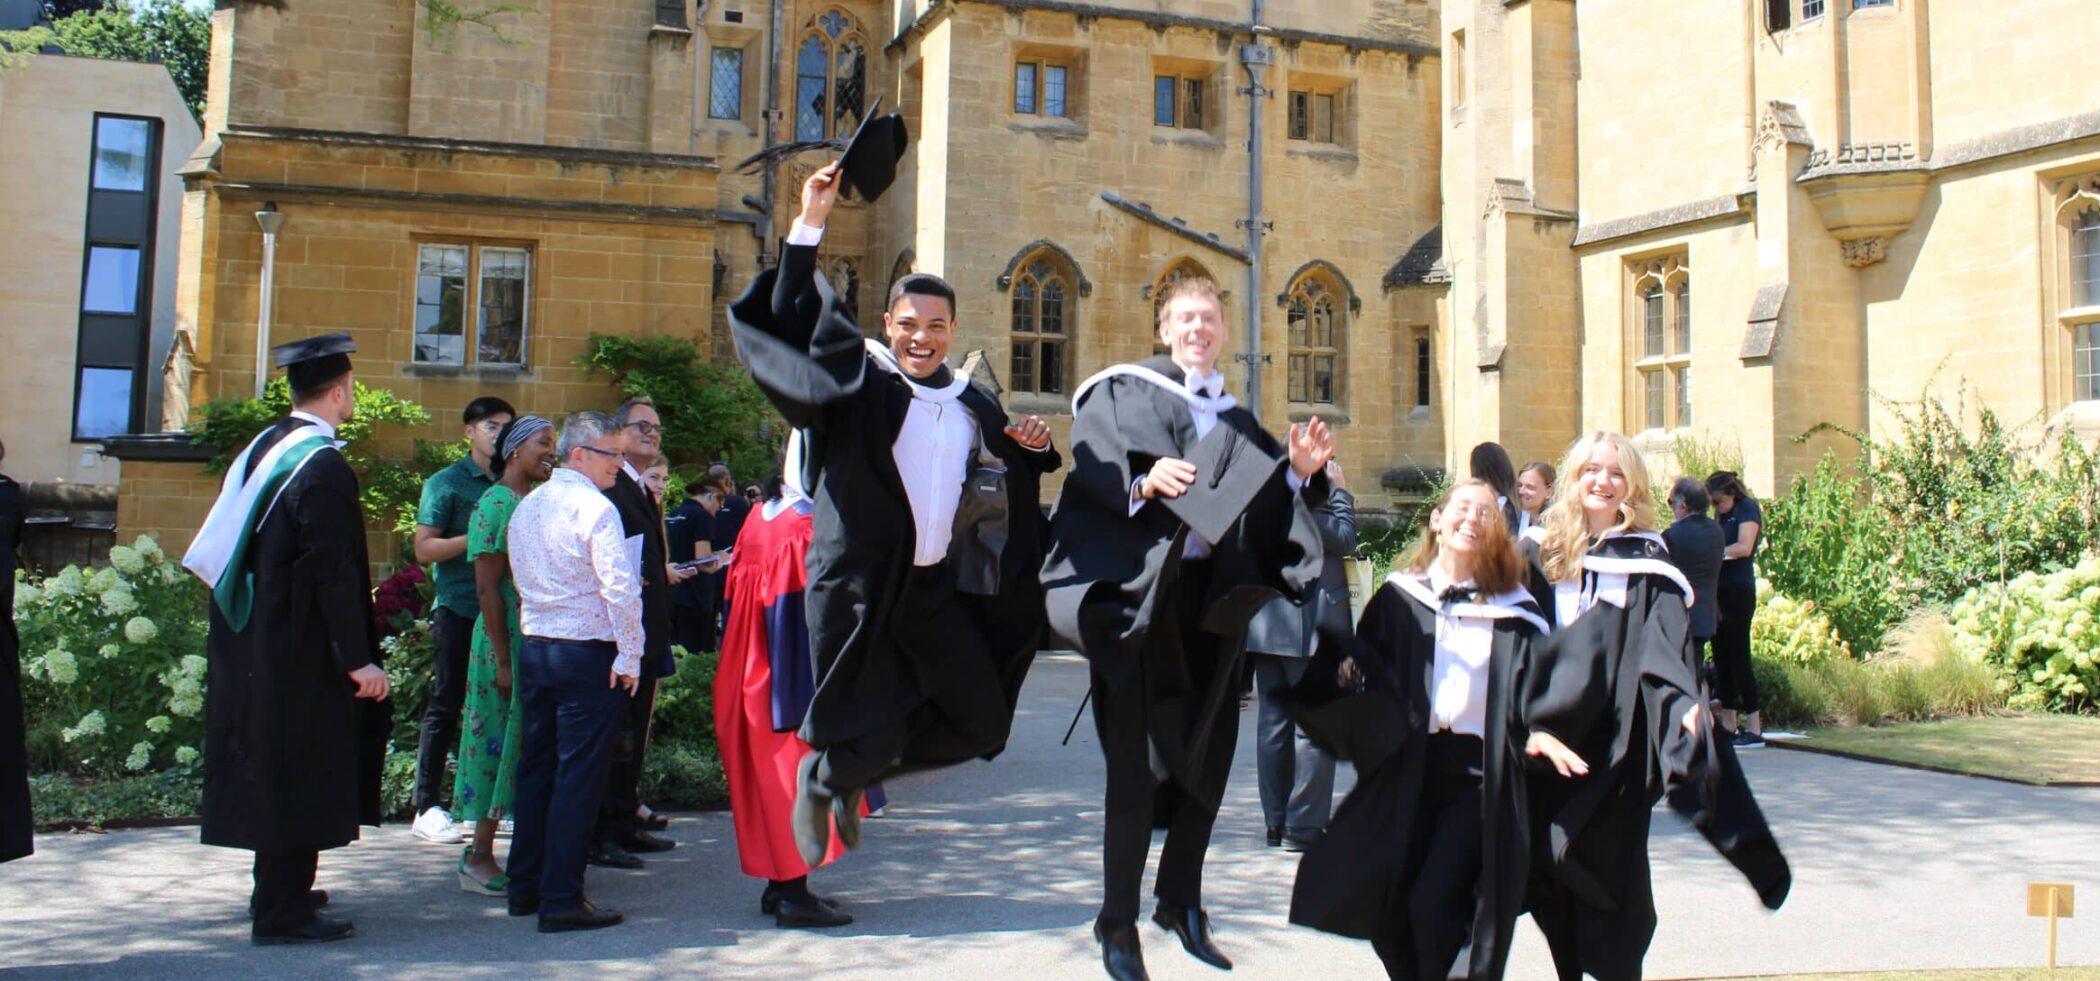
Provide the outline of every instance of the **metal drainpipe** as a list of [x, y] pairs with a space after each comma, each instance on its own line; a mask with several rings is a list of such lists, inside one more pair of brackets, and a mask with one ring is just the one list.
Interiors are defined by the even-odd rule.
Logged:
[[265, 207], [254, 215], [263, 231], [263, 255], [258, 310], [258, 329], [254, 393], [256, 398], [262, 398], [269, 379], [274, 283], [274, 259], [277, 236], [285, 221], [285, 215], [278, 210], [274, 202], [266, 202]]
[[[766, 67], [767, 102], [763, 114], [764, 149], [770, 149], [778, 142], [777, 125], [780, 115], [780, 79], [779, 64], [782, 52], [782, 33], [784, 29], [784, 0], [772, 0], [770, 7], [770, 21]], [[758, 259], [762, 267], [778, 259], [774, 251], [774, 218], [777, 185], [776, 164], [762, 168], [761, 206], [758, 210], [762, 216], [753, 229], [759, 239]]]
[[1249, 257], [1247, 291], [1246, 352], [1239, 357], [1247, 366], [1247, 408], [1259, 418], [1261, 407], [1261, 371], [1268, 358], [1261, 352], [1263, 201], [1263, 107], [1269, 92], [1264, 86], [1266, 71], [1274, 62], [1274, 49], [1261, 42], [1262, 20], [1262, 0], [1251, 0], [1250, 42], [1241, 47], [1241, 62], [1248, 75], [1249, 85], [1244, 91], [1250, 98], [1249, 133], [1249, 208], [1247, 217], [1239, 223], [1246, 229]]

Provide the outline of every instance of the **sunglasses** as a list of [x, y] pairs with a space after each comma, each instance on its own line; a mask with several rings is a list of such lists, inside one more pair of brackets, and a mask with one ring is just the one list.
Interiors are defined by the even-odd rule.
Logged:
[[626, 424], [630, 428], [634, 428], [646, 435], [654, 435], [662, 432], [663, 428], [660, 424], [644, 421], [636, 421]]

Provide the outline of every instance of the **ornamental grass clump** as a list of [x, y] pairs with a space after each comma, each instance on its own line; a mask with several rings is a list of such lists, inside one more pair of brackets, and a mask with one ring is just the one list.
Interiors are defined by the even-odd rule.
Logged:
[[72, 565], [39, 582], [19, 573], [15, 585], [30, 771], [81, 777], [104, 777], [193, 765], [202, 737], [207, 595], [201, 583], [188, 574], [149, 537], [141, 536], [134, 543], [111, 548], [108, 566], [87, 571]]

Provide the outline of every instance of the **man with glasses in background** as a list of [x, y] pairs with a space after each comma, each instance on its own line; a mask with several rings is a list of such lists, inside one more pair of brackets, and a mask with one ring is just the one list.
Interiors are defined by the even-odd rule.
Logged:
[[463, 413], [463, 433], [470, 445], [469, 455], [432, 475], [423, 486], [412, 545], [416, 563], [435, 566], [435, 597], [430, 617], [434, 642], [433, 681], [424, 710], [412, 804], [417, 816], [411, 828], [415, 837], [441, 844], [460, 844], [463, 840], [441, 798], [442, 789], [452, 784], [445, 776], [448, 756], [456, 749], [467, 680], [469, 652], [479, 607], [473, 567], [466, 557], [468, 525], [479, 498], [495, 482], [489, 467], [499, 433], [515, 414], [514, 408], [500, 397], [482, 396], [469, 403]]
[[592, 865], [636, 870], [646, 864], [636, 854], [672, 850], [676, 843], [651, 833], [668, 823], [642, 807], [639, 790], [657, 682], [677, 668], [671, 652], [673, 634], [671, 586], [690, 576], [671, 568], [660, 506], [642, 485], [641, 472], [658, 460], [664, 430], [650, 398], [636, 397], [622, 404], [610, 419], [621, 439], [624, 457], [604, 492], [617, 508], [630, 554], [638, 555], [644, 646], [639, 682], [611, 751], [609, 774], [589, 855]]

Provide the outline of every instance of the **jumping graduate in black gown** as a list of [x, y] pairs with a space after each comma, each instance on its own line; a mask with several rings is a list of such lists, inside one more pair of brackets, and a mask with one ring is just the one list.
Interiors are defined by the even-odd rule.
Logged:
[[1405, 569], [1392, 575], [1369, 601], [1353, 644], [1328, 644], [1291, 695], [1297, 715], [1315, 739], [1353, 762], [1360, 777], [1321, 841], [1301, 861], [1291, 909], [1292, 922], [1371, 941], [1391, 978], [1413, 981], [1501, 978], [1508, 960], [1511, 932], [1525, 901], [1531, 839], [1525, 813], [1528, 757], [1541, 758], [1566, 775], [1586, 773], [1584, 763], [1554, 737], [1526, 726], [1522, 694], [1533, 659], [1549, 632], [1547, 617], [1524, 588], [1526, 569], [1492, 484], [1473, 479], [1452, 487], [1432, 511], [1425, 537]]
[[1743, 874], [1768, 908], [1778, 909], [1790, 887], [1790, 872], [1728, 747], [1712, 736], [1713, 721], [1689, 656], [1687, 603], [1697, 601], [1657, 534], [1646, 469], [1631, 442], [1618, 433], [1597, 432], [1576, 441], [1566, 460], [1538, 555], [1554, 591], [1556, 633], [1525, 682], [1528, 724], [1559, 737], [1591, 766], [1589, 774], [1569, 780], [1535, 775], [1529, 789], [1535, 847], [1531, 915], [1549, 941], [1559, 977], [1573, 981], [1586, 973], [1606, 981], [1637, 981], [1656, 923], [1648, 850], [1649, 824], [1654, 805], [1664, 793]]
[[846, 847], [858, 844], [863, 789], [891, 771], [948, 765], [998, 754], [1006, 744], [1021, 683], [1037, 649], [1042, 624], [1040, 477], [1062, 465], [1045, 423], [1032, 415], [1012, 424], [989, 390], [951, 372], [944, 361], [955, 323], [954, 291], [938, 277], [916, 273], [893, 285], [884, 317], [887, 345], [871, 342], [816, 267], [816, 246], [843, 179], [871, 200], [880, 189], [855, 170], [857, 136], [841, 163], [819, 170], [803, 187], [803, 207], [777, 270], [764, 271], [728, 310], [739, 353], [772, 403], [805, 438], [814, 511], [806, 611], [819, 682], [800, 731], [813, 750], [804, 758], [793, 824], [798, 850], [812, 867], [825, 859], [833, 820]]
[[1111, 977], [1146, 977], [1134, 921], [1156, 814], [1168, 827], [1159, 873], [1155, 921], [1178, 935], [1186, 950], [1205, 962], [1228, 970], [1231, 962], [1214, 946], [1201, 900], [1202, 864], [1235, 749], [1238, 678], [1248, 620], [1265, 602], [1281, 594], [1300, 600], [1318, 581], [1322, 555], [1309, 504], [1329, 497], [1322, 470], [1333, 452], [1332, 436], [1319, 421], [1294, 428], [1286, 450], [1222, 389], [1223, 377], [1215, 370], [1222, 334], [1217, 287], [1204, 279], [1175, 283], [1161, 306], [1159, 334], [1172, 356], [1106, 369], [1076, 390], [1071, 470], [1052, 517], [1053, 543], [1043, 573], [1054, 634], [1090, 659], [1094, 722], [1106, 763], [1104, 903], [1094, 929]]
[[334, 442], [336, 431], [354, 412], [350, 335], [337, 333], [277, 346], [272, 354], [287, 371], [295, 405], [291, 414], [259, 435], [237, 459], [183, 564], [213, 587], [207, 647], [210, 683], [206, 699], [202, 842], [255, 852], [252, 941], [259, 945], [335, 941], [353, 934], [351, 923], [318, 914], [327, 894], [312, 889], [319, 853], [357, 840], [360, 826], [380, 823], [380, 769], [390, 720], [384, 704], [389, 686], [372, 626], [370, 574], [358, 480]]

